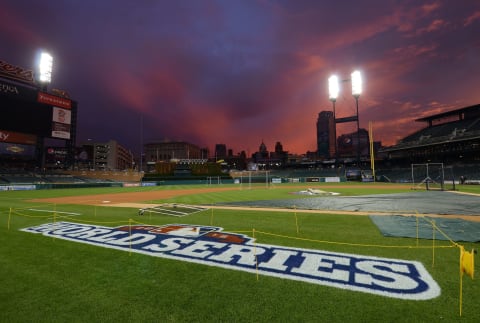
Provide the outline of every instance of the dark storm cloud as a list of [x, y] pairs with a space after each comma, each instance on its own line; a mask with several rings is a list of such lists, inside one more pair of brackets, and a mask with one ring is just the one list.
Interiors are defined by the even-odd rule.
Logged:
[[[316, 150], [315, 124], [318, 112], [332, 109], [328, 100], [327, 79], [332, 72], [347, 78], [355, 68], [361, 69], [365, 78], [365, 92], [360, 98], [360, 124], [367, 129], [369, 120], [373, 122], [376, 139], [390, 145], [417, 127], [412, 120], [428, 114], [479, 103], [478, 93], [480, 43], [477, 36], [480, 30], [480, 3], [473, 1], [420, 1], [284, 1], [263, 0], [239, 1], [38, 1], [17, 0], [2, 4], [0, 12], [0, 58], [16, 65], [33, 68], [34, 50], [42, 47], [51, 50], [55, 58], [54, 87], [65, 89], [79, 102], [78, 141], [114, 139], [136, 152], [143, 140], [183, 140], [212, 148], [217, 143], [224, 143], [236, 152], [243, 150], [253, 153], [263, 140], [272, 151], [276, 141], [281, 141], [285, 150], [298, 153]], [[338, 114], [349, 115], [355, 110], [348, 83], [344, 83], [338, 103]]]

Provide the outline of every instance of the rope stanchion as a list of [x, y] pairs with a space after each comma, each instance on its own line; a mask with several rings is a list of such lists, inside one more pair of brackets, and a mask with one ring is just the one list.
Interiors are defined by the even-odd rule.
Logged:
[[130, 217], [129, 222], [129, 239], [130, 237], [129, 244], [129, 256], [131, 256], [132, 252], [132, 243], [131, 239], [132, 233], [131, 234], [132, 230], [132, 220]]
[[295, 212], [294, 213], [295, 218], [296, 230], [297, 235], [299, 234], [298, 219], [296, 210], [296, 206], [294, 205]]
[[462, 310], [463, 292], [463, 277], [462, 258], [462, 250], [460, 250], [460, 260], [459, 262], [460, 266], [459, 275], [460, 273], [459, 299], [459, 316], [462, 316]]
[[10, 206], [8, 220], [7, 225], [7, 229], [10, 230], [10, 225], [11, 217], [12, 209]]
[[417, 248], [419, 244], [419, 223], [418, 218], [419, 216], [418, 211], [414, 211], [416, 212], [416, 244]]
[[214, 209], [212, 206], [211, 211], [210, 222], [210, 226], [213, 226], [213, 209]]
[[255, 257], [256, 275], [256, 280], [259, 281], [258, 261], [258, 259], [256, 249], [256, 243], [255, 234], [255, 230], [253, 227], [252, 232], [252, 236], [254, 243], [254, 253]]
[[435, 225], [435, 221], [432, 220], [432, 227], [433, 231], [432, 236], [432, 267], [434, 267], [435, 253], [435, 231], [436, 233]]

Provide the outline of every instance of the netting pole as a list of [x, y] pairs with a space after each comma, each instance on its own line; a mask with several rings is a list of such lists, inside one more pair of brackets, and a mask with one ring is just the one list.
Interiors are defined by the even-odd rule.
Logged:
[[412, 189], [415, 189], [415, 185], [414, 172], [414, 164], [411, 164], [411, 168], [412, 184]]
[[426, 181], [426, 189], [428, 192], [429, 188], [430, 177], [429, 174], [429, 166], [427, 165], [429, 165], [427, 162], [426, 167], [426, 176], [427, 174]]
[[441, 165], [442, 179], [441, 186], [441, 190], [444, 191], [445, 189], [445, 185], [444, 187], [445, 183], [444, 185], [445, 179], [444, 166], [442, 162]]

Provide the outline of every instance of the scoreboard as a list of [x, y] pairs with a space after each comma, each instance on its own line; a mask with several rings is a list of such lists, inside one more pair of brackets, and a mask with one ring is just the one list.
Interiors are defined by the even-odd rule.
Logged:
[[69, 98], [57, 94], [50, 93], [40, 87], [33, 81], [31, 72], [4, 62], [0, 60], [0, 158], [5, 158], [17, 151], [19, 156], [22, 151], [29, 152], [31, 147], [36, 151], [35, 156], [38, 165], [42, 165], [43, 155], [43, 143], [45, 138], [50, 138], [64, 140], [68, 155], [67, 160], [71, 162], [74, 158], [74, 153], [76, 134], [77, 103]]
[[[76, 103], [68, 99], [58, 97], [50, 94], [37, 91], [16, 85], [10, 85], [10, 89], [15, 89], [11, 92], [0, 92], [0, 130], [7, 130], [36, 135], [42, 137], [47, 137], [63, 139], [71, 139], [72, 123], [72, 109], [76, 108]], [[2, 85], [2, 81], [0, 81], [0, 88]]]

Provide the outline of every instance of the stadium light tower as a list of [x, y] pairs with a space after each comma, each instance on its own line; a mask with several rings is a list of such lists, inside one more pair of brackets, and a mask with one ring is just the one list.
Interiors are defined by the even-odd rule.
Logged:
[[47, 85], [51, 83], [53, 64], [53, 58], [48, 52], [42, 51], [40, 55], [38, 63], [39, 76], [39, 80], [43, 87], [46, 92], [46, 89]]
[[334, 138], [335, 146], [334, 144], [335, 154], [335, 166], [337, 163], [337, 147], [336, 126], [336, 120], [335, 103], [338, 97], [340, 88], [339, 85], [339, 79], [337, 75], [333, 75], [328, 78], [329, 91], [329, 99], [332, 103], [333, 107], [333, 111], [334, 131]]
[[358, 165], [356, 166], [360, 166], [360, 147], [359, 114], [359, 103], [358, 105], [359, 98], [362, 92], [362, 77], [360, 71], [356, 70], [351, 75], [352, 90], [352, 94], [355, 99], [356, 103], [356, 112], [357, 134], [357, 159]]

